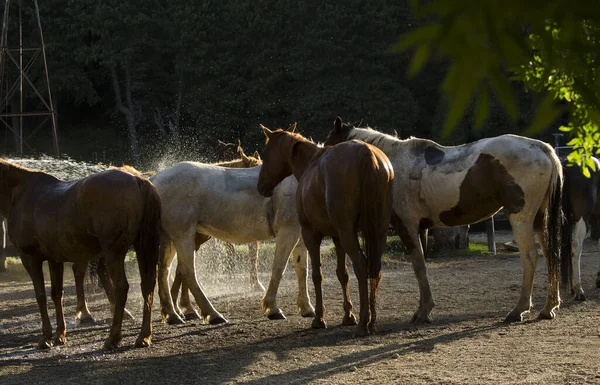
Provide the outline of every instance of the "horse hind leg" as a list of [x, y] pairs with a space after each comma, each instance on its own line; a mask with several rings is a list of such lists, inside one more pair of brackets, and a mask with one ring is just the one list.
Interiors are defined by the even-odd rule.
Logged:
[[265, 288], [258, 278], [258, 266], [259, 246], [259, 242], [253, 242], [248, 244], [249, 255], [250, 265], [250, 287], [262, 291], [260, 292], [265, 292]]
[[95, 320], [91, 314], [88, 308], [87, 303], [85, 299], [84, 286], [85, 275], [87, 271], [88, 267], [88, 262], [81, 262], [79, 263], [74, 263], [72, 266], [73, 273], [75, 281], [76, 293], [77, 301], [75, 318], [82, 324], [91, 324], [95, 323]]
[[352, 312], [353, 306], [350, 297], [349, 285], [348, 284], [349, 278], [348, 269], [346, 263], [346, 252], [342, 247], [339, 238], [333, 237], [332, 239], [334, 244], [337, 260], [337, 264], [336, 273], [339, 281], [342, 287], [343, 297], [344, 316], [342, 321], [342, 325], [348, 326], [357, 324], [356, 318]]
[[361, 249], [356, 233], [348, 232], [340, 232], [339, 236], [340, 242], [343, 248], [350, 257], [352, 261], [353, 267], [359, 286], [360, 312], [359, 320], [356, 327], [355, 336], [367, 336], [371, 327], [371, 307], [369, 303], [370, 300], [368, 282], [368, 272], [367, 259]]
[[[104, 290], [107, 298], [109, 302], [111, 310], [111, 314], [115, 315], [114, 314], [115, 306], [115, 297], [114, 286], [112, 282], [106, 265], [106, 261], [104, 255], [97, 260], [97, 274]], [[133, 316], [125, 307], [124, 312], [124, 318], [128, 320], [134, 320]]]
[[115, 287], [115, 306], [112, 324], [109, 336], [104, 345], [104, 350], [112, 350], [117, 348], [122, 338], [121, 328], [125, 305], [127, 298], [129, 286], [125, 273], [125, 258], [127, 249], [117, 252], [105, 251], [107, 266], [110, 277]]
[[64, 345], [66, 342], [66, 324], [64, 316], [63, 299], [64, 294], [63, 287], [64, 263], [49, 260], [48, 262], [51, 279], [51, 297], [55, 305], [56, 321], [56, 334], [53, 342], [57, 345]]
[[199, 307], [200, 307], [202, 318], [206, 320], [210, 324], [215, 324], [226, 323], [227, 321], [222, 314], [217, 311], [199, 286], [195, 273], [195, 256], [194, 237], [192, 233], [190, 236], [185, 236], [180, 239], [175, 241], [175, 245], [178, 257], [178, 262], [182, 269], [183, 281], [187, 284]]
[[160, 301], [162, 318], [170, 325], [177, 324], [182, 324], [185, 322], [176, 310], [169, 288], [168, 278], [171, 266], [176, 253], [176, 250], [172, 241], [164, 232], [161, 232], [161, 239], [159, 251], [158, 272], [158, 289]]
[[580, 263], [584, 239], [587, 231], [586, 224], [582, 217], [576, 224], [573, 232], [572, 253], [572, 264], [573, 268], [572, 287], [572, 293], [574, 296], [575, 300], [582, 301], [586, 301], [586, 297], [582, 287]]
[[[152, 334], [152, 308], [155, 285], [156, 285], [156, 275], [158, 260], [158, 251], [159, 247], [158, 240], [148, 239], [139, 239], [134, 246], [136, 252], [141, 282], [141, 289], [143, 300], [143, 317], [141, 330], [135, 344], [136, 347], [145, 347], [150, 346]], [[156, 242], [148, 248], [141, 244], [149, 242]]]
[[322, 328], [326, 328], [326, 324], [324, 320], [324, 315], [325, 309], [323, 301], [322, 290], [323, 273], [322, 272], [321, 263], [320, 246], [323, 236], [320, 234], [305, 228], [302, 228], [302, 238], [310, 256], [312, 268], [312, 279], [314, 284], [316, 305], [315, 312], [315, 316], [311, 324], [311, 327], [317, 329]]
[[[189, 294], [190, 294], [189, 286], [184, 279], [182, 271], [178, 264], [176, 271], [175, 279], [171, 291], [173, 301], [177, 310], [185, 320], [197, 320], [202, 318], [195, 308], [191, 301]], [[198, 233], [195, 235], [195, 250], [197, 251], [201, 245], [210, 239], [210, 236]], [[184, 308], [183, 313], [177, 305], [177, 295], [178, 287], [177, 285], [178, 281], [181, 286], [181, 298], [179, 302], [179, 306]], [[224, 243], [227, 244], [233, 245], [229, 243]]]
[[523, 270], [523, 274], [521, 291], [518, 303], [505, 318], [505, 322], [521, 322], [525, 314], [529, 313], [532, 305], [531, 299], [533, 286], [533, 282], [538, 256], [534, 241], [533, 227], [533, 223], [527, 223], [516, 220], [513, 215], [509, 217], [514, 236], [519, 249], [520, 256], [520, 260]]
[[[596, 274], [596, 287], [599, 288], [600, 288], [600, 258], [599, 261]], [[598, 241], [598, 245], [597, 246], [599, 255], [600, 257], [600, 238]]]

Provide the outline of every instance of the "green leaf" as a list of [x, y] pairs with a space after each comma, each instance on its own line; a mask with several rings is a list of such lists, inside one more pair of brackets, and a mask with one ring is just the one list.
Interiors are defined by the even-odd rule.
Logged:
[[560, 126], [559, 129], [560, 131], [567, 132], [571, 132], [574, 128], [575, 127], [569, 126]]
[[490, 83], [496, 95], [497, 95], [509, 118], [513, 122], [517, 122], [518, 112], [512, 87], [507, 78], [502, 74], [500, 69], [499, 69], [490, 73]]
[[391, 52], [401, 52], [405, 51], [410, 48], [419, 44], [433, 41], [437, 39], [441, 28], [441, 24], [431, 24], [419, 27], [415, 29], [406, 33], [390, 48]]
[[549, 125], [555, 121], [561, 112], [560, 108], [554, 104], [554, 98], [553, 93], [547, 92], [538, 106], [535, 115], [534, 120], [529, 128], [525, 129], [524, 135], [531, 136], [539, 133], [546, 129]]
[[585, 160], [586, 165], [594, 171], [596, 171], [596, 165], [592, 157], [591, 156], [587, 156]]
[[586, 178], [590, 178], [591, 176], [591, 172], [590, 174], [589, 168], [584, 165], [582, 165], [582, 170], [583, 174]]
[[488, 87], [484, 86], [480, 92], [478, 96], [477, 104], [475, 112], [475, 127], [478, 129], [482, 127], [486, 120], [489, 115], [490, 107], [490, 99]]
[[408, 76], [412, 77], [418, 73], [423, 67], [425, 65], [431, 54], [431, 50], [428, 44], [422, 44], [417, 48], [412, 57], [411, 60], [408, 71]]

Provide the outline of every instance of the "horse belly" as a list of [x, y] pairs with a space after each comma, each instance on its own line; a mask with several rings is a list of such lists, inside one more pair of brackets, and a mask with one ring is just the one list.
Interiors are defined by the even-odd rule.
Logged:
[[203, 234], [228, 242], [237, 243], [246, 243], [269, 239], [274, 236], [270, 233], [269, 227], [266, 223], [256, 222], [235, 221], [231, 226], [220, 226], [218, 227], [205, 224], [199, 224], [195, 227], [197, 232]]

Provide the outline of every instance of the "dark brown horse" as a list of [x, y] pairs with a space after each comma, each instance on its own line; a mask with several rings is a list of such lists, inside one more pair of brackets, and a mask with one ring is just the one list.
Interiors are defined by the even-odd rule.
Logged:
[[161, 205], [159, 195], [149, 181], [118, 170], [109, 170], [72, 182], [65, 182], [43, 172], [31, 170], [0, 160], [0, 214], [7, 218], [9, 235], [14, 245], [20, 253], [23, 264], [31, 277], [42, 320], [42, 336], [37, 347], [46, 348], [52, 346], [52, 328], [48, 314], [42, 266], [43, 261], [48, 261], [51, 278], [51, 296], [56, 308], [57, 324], [55, 343], [63, 345], [66, 341], [66, 327], [63, 310], [63, 262], [86, 262], [104, 255], [111, 280], [115, 286], [115, 307], [110, 334], [104, 345], [104, 349], [115, 349], [121, 340], [121, 324], [129, 286], [125, 274], [124, 262], [127, 251], [132, 244], [137, 254], [144, 306], [142, 329], [135, 343], [138, 347], [150, 345], [152, 332], [151, 311], [155, 286], [160, 236]]
[[[375, 301], [381, 274], [381, 256], [385, 247], [387, 231], [392, 211], [392, 184], [394, 173], [388, 158], [377, 148], [363, 142], [353, 141], [330, 147], [321, 148], [295, 132], [295, 123], [286, 132], [280, 129], [273, 131], [261, 126], [268, 140], [263, 153], [263, 165], [260, 172], [257, 187], [260, 194], [267, 197], [273, 194], [273, 188], [292, 173], [298, 181], [296, 204], [304, 242], [311, 257], [313, 281], [316, 295], [316, 315], [312, 323], [313, 328], [326, 328], [323, 317], [324, 309], [321, 285], [322, 279], [320, 245], [324, 236], [331, 236], [335, 246], [337, 258], [337, 275], [343, 288], [345, 313], [342, 323], [346, 325], [356, 324], [349, 297], [348, 272], [345, 262], [346, 253], [350, 256], [359, 285], [360, 307], [360, 317], [356, 331], [356, 335], [365, 335], [372, 331], [376, 317]], [[357, 235], [358, 230], [362, 232], [365, 241], [363, 254]], [[371, 295], [369, 299], [368, 279], [370, 279]]]

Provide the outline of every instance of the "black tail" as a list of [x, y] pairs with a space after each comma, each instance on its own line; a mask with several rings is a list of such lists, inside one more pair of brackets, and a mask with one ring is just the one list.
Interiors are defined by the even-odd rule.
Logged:
[[563, 285], [570, 288], [572, 277], [572, 232], [574, 227], [573, 214], [572, 208], [570, 202], [570, 195], [568, 185], [563, 182], [562, 197], [562, 204], [561, 206], [564, 217], [561, 238], [561, 280]]

